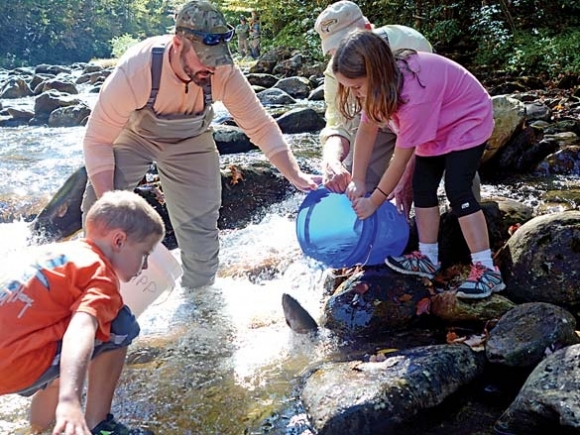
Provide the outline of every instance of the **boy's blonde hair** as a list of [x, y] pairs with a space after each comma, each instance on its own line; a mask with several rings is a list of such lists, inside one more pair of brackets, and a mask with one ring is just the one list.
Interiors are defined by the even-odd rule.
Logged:
[[118, 229], [125, 232], [129, 240], [139, 243], [144, 241], [153, 235], [157, 235], [161, 240], [165, 235], [165, 229], [163, 220], [155, 210], [144, 198], [133, 192], [121, 190], [105, 192], [93, 205], [87, 213], [85, 224], [88, 237], [95, 236], [102, 236], [111, 231]]
[[402, 75], [397, 64], [398, 59], [391, 50], [389, 45], [383, 38], [368, 30], [358, 30], [351, 32], [342, 40], [333, 58], [332, 65], [333, 74], [339, 73], [345, 77], [351, 79], [367, 78], [367, 94], [364, 100], [357, 98], [351, 90], [339, 83], [337, 96], [339, 112], [348, 119], [353, 119], [363, 108], [369, 119], [378, 124], [388, 121], [403, 102], [400, 97], [400, 92], [403, 82]]

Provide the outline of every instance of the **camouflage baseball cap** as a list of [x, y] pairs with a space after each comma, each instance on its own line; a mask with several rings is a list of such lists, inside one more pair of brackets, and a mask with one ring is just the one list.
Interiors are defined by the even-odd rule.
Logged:
[[[208, 67], [215, 67], [234, 63], [227, 43], [233, 35], [233, 28], [227, 24], [225, 17], [217, 8], [214, 4], [206, 0], [192, 0], [183, 5], [175, 17], [175, 33], [182, 35], [192, 42], [195, 51], [201, 62]], [[208, 37], [211, 41], [211, 45], [207, 45]], [[230, 35], [229, 39], [225, 38], [225, 35]], [[220, 38], [222, 34], [224, 38]]]

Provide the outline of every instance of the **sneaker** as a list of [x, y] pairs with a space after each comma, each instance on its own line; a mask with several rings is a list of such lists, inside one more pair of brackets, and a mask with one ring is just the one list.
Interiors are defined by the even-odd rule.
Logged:
[[429, 258], [418, 251], [415, 251], [409, 254], [397, 257], [390, 256], [385, 259], [385, 263], [394, 270], [404, 274], [413, 275], [424, 277], [431, 279], [433, 278], [438, 269], [430, 260]]
[[471, 266], [471, 270], [467, 280], [462, 283], [457, 289], [456, 295], [458, 298], [469, 299], [482, 299], [488, 297], [494, 292], [499, 292], [506, 288], [498, 268], [496, 267], [492, 270], [480, 263], [477, 263]]
[[108, 414], [105, 420], [101, 421], [96, 427], [91, 430], [91, 434], [96, 435], [154, 435], [154, 432], [146, 429], [138, 428], [129, 428], [121, 423], [117, 422], [112, 414]]

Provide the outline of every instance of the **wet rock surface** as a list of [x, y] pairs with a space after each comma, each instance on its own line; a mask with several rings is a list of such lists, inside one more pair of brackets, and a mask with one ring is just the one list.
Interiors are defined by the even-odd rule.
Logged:
[[384, 431], [396, 430], [398, 424], [410, 420], [423, 409], [436, 406], [462, 386], [472, 381], [483, 373], [484, 359], [482, 354], [474, 353], [469, 347], [461, 345], [443, 345], [416, 348], [399, 352], [388, 357], [382, 362], [327, 364], [315, 371], [307, 380], [302, 393], [303, 400], [318, 434], [323, 435], [329, 434], [356, 435], [374, 434]]

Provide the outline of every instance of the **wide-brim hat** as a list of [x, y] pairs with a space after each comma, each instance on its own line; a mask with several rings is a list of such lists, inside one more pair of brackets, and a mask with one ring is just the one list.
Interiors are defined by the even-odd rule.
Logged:
[[198, 57], [203, 64], [209, 67], [216, 67], [222, 65], [230, 65], [234, 63], [231, 53], [228, 46], [227, 42], [223, 40], [214, 45], [208, 45], [203, 42], [203, 36], [196, 32], [207, 34], [226, 34], [233, 29], [228, 25], [224, 16], [217, 8], [214, 4], [206, 0], [194, 0], [185, 4], [176, 15], [175, 20], [175, 33], [180, 34], [187, 38], [191, 42]]
[[337, 48], [341, 40], [351, 31], [358, 28], [364, 28], [368, 24], [368, 20], [363, 14], [359, 6], [352, 2], [343, 0], [330, 5], [317, 17], [314, 27], [321, 39], [322, 50], [324, 55]]

